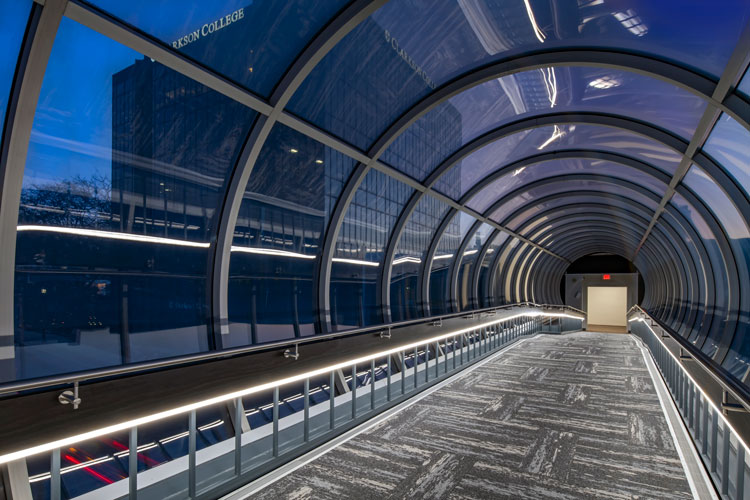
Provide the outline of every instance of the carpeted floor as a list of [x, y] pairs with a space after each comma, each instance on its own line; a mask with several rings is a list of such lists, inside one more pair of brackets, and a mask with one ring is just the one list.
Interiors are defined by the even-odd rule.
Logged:
[[656, 498], [691, 498], [690, 490], [640, 350], [631, 336], [584, 332], [561, 336], [544, 336], [529, 340], [266, 488], [255, 496], [260, 499], [383, 499], [409, 498], [489, 499]]

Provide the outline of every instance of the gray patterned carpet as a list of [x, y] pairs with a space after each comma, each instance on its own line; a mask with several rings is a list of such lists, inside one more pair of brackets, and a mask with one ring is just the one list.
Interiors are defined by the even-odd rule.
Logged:
[[256, 499], [348, 499], [445, 498], [449, 499], [502, 498], [526, 499], [611, 498], [615, 499], [670, 498], [691, 498], [689, 487], [641, 353], [629, 335], [584, 332], [562, 336], [543, 336], [520, 345], [261, 491]]

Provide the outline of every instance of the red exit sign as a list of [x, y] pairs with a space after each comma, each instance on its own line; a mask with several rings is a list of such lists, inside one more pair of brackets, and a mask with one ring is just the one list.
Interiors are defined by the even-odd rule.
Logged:
[[612, 277], [608, 274], [603, 274], [602, 279], [605, 280], [610, 280], [611, 278]]

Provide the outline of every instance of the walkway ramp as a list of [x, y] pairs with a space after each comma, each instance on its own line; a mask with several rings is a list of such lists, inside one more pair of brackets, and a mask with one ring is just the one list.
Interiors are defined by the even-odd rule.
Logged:
[[273, 500], [280, 498], [309, 499], [468, 498], [553, 498], [558, 499], [601, 498], [692, 498], [690, 487], [641, 351], [632, 336], [581, 332], [562, 336], [545, 335], [525, 340], [400, 412], [261, 490], [254, 498]]

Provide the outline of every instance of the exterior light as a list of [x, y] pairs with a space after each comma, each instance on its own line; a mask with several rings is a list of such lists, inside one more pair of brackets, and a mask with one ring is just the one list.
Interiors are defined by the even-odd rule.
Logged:
[[314, 163], [319, 164], [323, 164], [323, 160], [319, 159], [318, 159], [314, 161], [316, 162]]
[[298, 153], [298, 150], [294, 148], [291, 148], [289, 151], [289, 152], [294, 154]]

